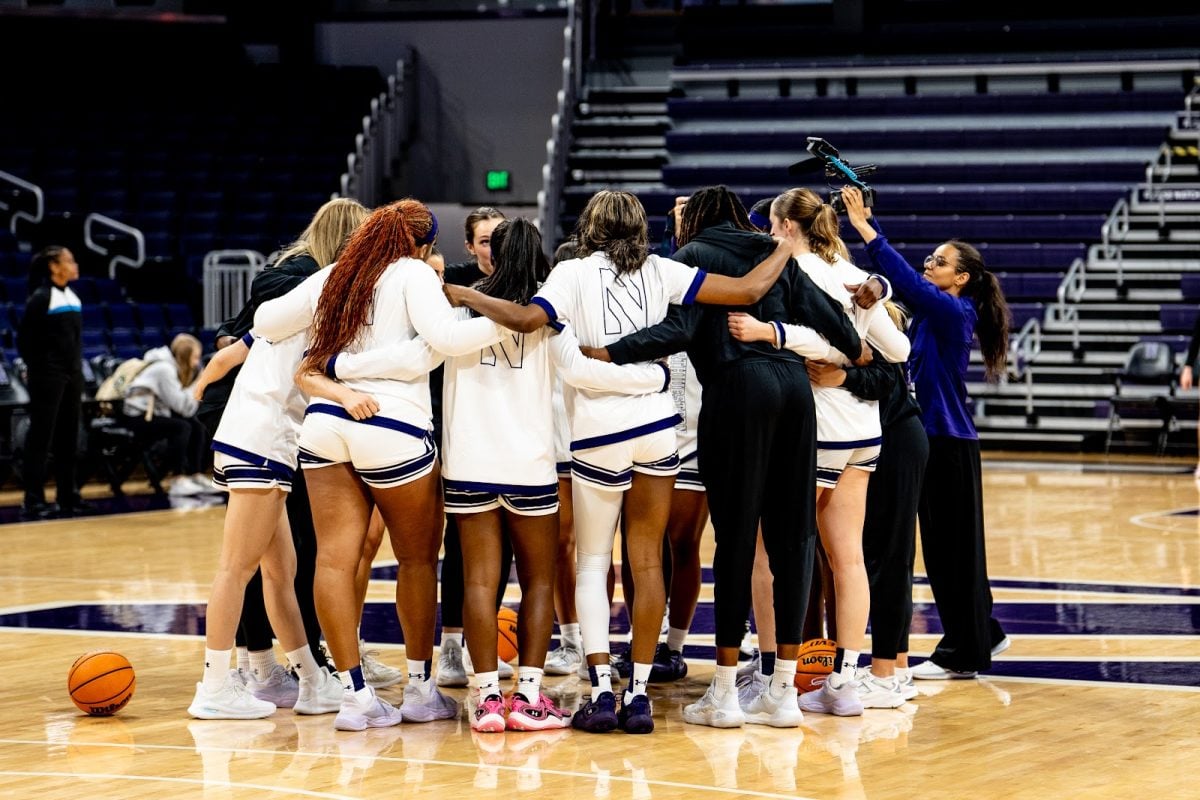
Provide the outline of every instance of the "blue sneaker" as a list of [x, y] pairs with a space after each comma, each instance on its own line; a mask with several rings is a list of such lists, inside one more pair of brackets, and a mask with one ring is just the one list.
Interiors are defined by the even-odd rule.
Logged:
[[573, 715], [571, 724], [573, 728], [592, 733], [606, 733], [615, 729], [618, 725], [618, 719], [615, 696], [612, 692], [603, 692], [594, 700], [588, 700]]
[[688, 666], [680, 651], [671, 651], [665, 643], [660, 643], [657, 648], [648, 681], [652, 683], [661, 683], [674, 682], [687, 676]]
[[619, 727], [627, 733], [636, 734], [651, 733], [654, 729], [654, 722], [652, 716], [652, 708], [648, 696], [644, 695], [636, 695], [624, 702], [618, 716]]

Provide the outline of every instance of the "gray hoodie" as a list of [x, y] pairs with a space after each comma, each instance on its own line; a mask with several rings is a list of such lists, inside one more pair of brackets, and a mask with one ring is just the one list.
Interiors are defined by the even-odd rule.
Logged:
[[153, 414], [157, 417], [181, 416], [188, 417], [195, 415], [198, 404], [187, 387], [182, 387], [174, 358], [168, 345], [148, 350], [143, 357], [148, 364], [131, 382], [126, 391], [123, 407], [125, 415], [144, 417], [153, 397]]

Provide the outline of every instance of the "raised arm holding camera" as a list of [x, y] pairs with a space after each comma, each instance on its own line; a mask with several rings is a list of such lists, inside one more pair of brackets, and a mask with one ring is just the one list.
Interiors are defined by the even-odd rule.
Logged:
[[847, 185], [840, 193], [850, 222], [863, 239], [872, 267], [890, 281], [897, 298], [912, 311], [910, 371], [931, 448], [918, 510], [925, 564], [945, 634], [928, 660], [913, 669], [913, 678], [932, 679], [969, 678], [991, 667], [991, 657], [1007, 648], [1010, 641], [992, 614], [993, 602], [987, 575], [979, 443], [965, 387], [973, 339], [978, 336], [988, 377], [995, 378], [1006, 367], [1009, 311], [996, 277], [987, 270], [977, 248], [959, 240], [947, 240], [924, 260], [924, 273], [917, 273], [889, 243], [864, 203], [861, 189]]

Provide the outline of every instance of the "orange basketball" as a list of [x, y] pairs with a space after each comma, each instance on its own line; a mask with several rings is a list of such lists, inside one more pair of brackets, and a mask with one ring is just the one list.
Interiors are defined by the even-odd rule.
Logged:
[[111, 716], [124, 707], [133, 695], [136, 683], [134, 669], [124, 655], [110, 651], [92, 651], [82, 655], [72, 665], [68, 674], [68, 689], [72, 700], [78, 708], [93, 716]]
[[795, 687], [802, 693], [819, 689], [827, 677], [833, 670], [837, 647], [836, 642], [826, 639], [812, 639], [802, 643], [797, 660], [797, 669], [795, 679]]
[[509, 662], [518, 655], [518, 646], [517, 625], [518, 617], [517, 612], [510, 608], [501, 606], [497, 614], [497, 628], [498, 632], [497, 649], [498, 661]]

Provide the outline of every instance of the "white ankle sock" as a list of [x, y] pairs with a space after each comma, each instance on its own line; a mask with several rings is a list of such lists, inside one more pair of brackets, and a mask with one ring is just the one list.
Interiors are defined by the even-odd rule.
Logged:
[[774, 671], [770, 679], [770, 692], [777, 697], [783, 694], [788, 688], [793, 686], [796, 672], [797, 660], [786, 660], [777, 658], [775, 662]]
[[205, 648], [205, 662], [203, 680], [205, 691], [214, 692], [221, 688], [229, 677], [230, 650], [214, 650]]
[[317, 680], [319, 676], [319, 668], [309, 647], [306, 645], [293, 651], [289, 651], [285, 654], [289, 665], [295, 672], [300, 681], [304, 683]]
[[516, 691], [524, 697], [526, 701], [532, 704], [536, 704], [540, 693], [544, 670], [540, 668], [525, 666], [518, 666], [518, 682]]
[[260, 651], [251, 651], [249, 654], [250, 665], [251, 671], [255, 678], [261, 681], [266, 680], [273, 668], [277, 663], [273, 650], [269, 649]]
[[680, 629], [672, 627], [668, 630], [667, 645], [669, 650], [681, 652], [688, 634], [688, 629]]
[[652, 668], [652, 664], [643, 664], [634, 662], [631, 684], [628, 688], [629, 692], [632, 696], [646, 694], [648, 683], [648, 679]]
[[572, 646], [578, 649], [582, 645], [579, 623], [571, 623], [560, 626], [560, 640], [562, 644]]
[[591, 690], [591, 699], [595, 700], [604, 692], [612, 692], [611, 673], [611, 667], [607, 664], [601, 664], [601, 665], [589, 667], [589, 670], [595, 672], [595, 678]]

